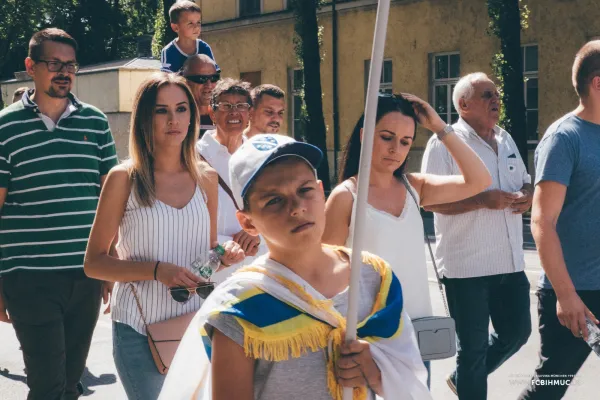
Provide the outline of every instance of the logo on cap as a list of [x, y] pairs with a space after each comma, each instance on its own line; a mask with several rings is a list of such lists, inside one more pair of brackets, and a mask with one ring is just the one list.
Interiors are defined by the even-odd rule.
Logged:
[[278, 143], [276, 139], [270, 136], [266, 136], [264, 137], [259, 139], [252, 142], [253, 145], [257, 150], [262, 151], [267, 151], [271, 150], [276, 147]]

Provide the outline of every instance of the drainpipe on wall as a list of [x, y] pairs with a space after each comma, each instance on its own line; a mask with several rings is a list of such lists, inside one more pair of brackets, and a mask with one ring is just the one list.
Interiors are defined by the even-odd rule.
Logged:
[[337, 40], [338, 38], [337, 21], [336, 0], [332, 0], [332, 53], [333, 81], [333, 125], [334, 147], [334, 180], [332, 187], [336, 185], [338, 177], [338, 163], [339, 137], [339, 119], [338, 88], [338, 57]]

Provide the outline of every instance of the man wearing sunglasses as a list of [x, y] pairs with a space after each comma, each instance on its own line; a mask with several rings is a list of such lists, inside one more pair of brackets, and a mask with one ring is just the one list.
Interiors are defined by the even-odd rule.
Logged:
[[83, 393], [79, 381], [84, 369], [98, 315], [102, 296], [107, 302], [113, 285], [85, 277], [83, 259], [102, 184], [109, 170], [118, 163], [114, 143], [106, 116], [96, 108], [81, 102], [70, 92], [79, 66], [76, 59], [77, 42], [64, 31], [50, 27], [35, 34], [29, 44], [29, 56], [25, 61], [26, 71], [33, 80], [34, 88], [25, 92], [22, 99], [0, 112], [0, 265], [0, 321], [12, 323], [23, 352], [29, 389], [28, 400], [75, 400]]
[[220, 71], [216, 63], [208, 55], [198, 54], [192, 56], [187, 59], [182, 68], [181, 73], [185, 78], [193, 93], [198, 106], [200, 118], [200, 137], [207, 131], [216, 129], [209, 114], [212, 92], [220, 78]]
[[[217, 172], [220, 178], [220, 182], [218, 194], [218, 220], [217, 227], [218, 239], [221, 244], [228, 240], [233, 240], [241, 246], [247, 257], [255, 256], [259, 251], [260, 237], [247, 234], [241, 227], [236, 217], [237, 207], [242, 205], [236, 205], [229, 189], [229, 160], [231, 156], [242, 144], [246, 140], [243, 133], [248, 124], [250, 110], [252, 103], [250, 92], [250, 83], [229, 78], [225, 78], [217, 83], [212, 93], [210, 115], [216, 126], [214, 130], [208, 131], [202, 136], [197, 145], [199, 153]], [[214, 274], [212, 280], [219, 283], [236, 270], [236, 265]], [[244, 263], [250, 262], [246, 257]]]

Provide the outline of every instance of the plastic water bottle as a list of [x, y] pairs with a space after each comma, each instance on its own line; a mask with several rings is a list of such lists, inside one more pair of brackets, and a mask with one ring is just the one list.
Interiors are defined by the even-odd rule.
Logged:
[[192, 267], [197, 274], [206, 279], [209, 280], [214, 273], [218, 270], [221, 264], [220, 257], [225, 254], [225, 249], [221, 245], [217, 245], [217, 246], [209, 251], [208, 254], [201, 257], [192, 262]]
[[587, 343], [598, 356], [600, 356], [600, 328], [591, 320], [586, 316], [586, 324], [588, 332], [588, 336]]

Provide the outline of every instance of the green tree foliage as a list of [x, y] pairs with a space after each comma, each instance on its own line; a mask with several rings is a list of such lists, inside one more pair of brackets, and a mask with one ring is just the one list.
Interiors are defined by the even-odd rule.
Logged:
[[155, 58], [160, 58], [160, 54], [162, 49], [166, 44], [167, 42], [165, 38], [165, 35], [168, 24], [164, 17], [164, 9], [163, 0], [158, 0], [158, 5], [156, 11], [154, 30], [154, 34], [152, 42], [152, 53]]
[[[27, 43], [38, 22], [42, 19], [42, 13], [39, 11], [46, 5], [47, 1], [2, 0], [0, 4], [0, 76], [6, 76], [14, 70], [23, 69], [23, 61], [27, 53]], [[17, 64], [16, 59], [21, 60]], [[20, 68], [15, 68], [18, 64]]]
[[72, 35], [79, 43], [78, 61], [83, 65], [136, 56], [137, 38], [142, 35], [153, 31], [155, 14], [158, 0], [0, 0], [0, 63], [0, 78], [10, 79], [16, 71], [24, 70], [23, 61], [27, 55], [29, 40], [34, 33], [46, 27], [58, 27]]
[[330, 190], [329, 166], [327, 158], [326, 135], [326, 127], [323, 113], [322, 92], [320, 72], [320, 64], [321, 60], [320, 45], [322, 33], [317, 20], [317, 10], [322, 4], [323, 0], [290, 0], [295, 16], [295, 31], [296, 35], [294, 41], [296, 51], [299, 61], [303, 68], [304, 80], [304, 86], [303, 90], [304, 96], [305, 119], [304, 140], [320, 148], [324, 154], [324, 158], [318, 170], [318, 174], [326, 191]]
[[170, 7], [174, 4], [176, 0], [158, 0], [156, 11], [154, 29], [154, 35], [152, 43], [152, 53], [154, 57], [159, 58], [162, 48], [176, 37], [176, 35], [172, 30], [170, 26], [169, 11]]
[[524, 82], [522, 53], [520, 36], [522, 28], [527, 28], [529, 12], [526, 5], [522, 4], [522, 0], [487, 0], [488, 12], [490, 18], [489, 33], [496, 36], [500, 39], [500, 51], [493, 56], [492, 67], [499, 83], [499, 88], [502, 94], [502, 112], [500, 124], [513, 136], [521, 155], [527, 167], [528, 154], [527, 145], [527, 137], [526, 114], [524, 94]]

